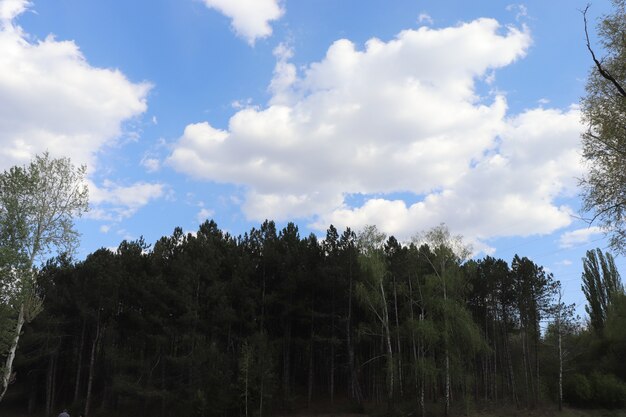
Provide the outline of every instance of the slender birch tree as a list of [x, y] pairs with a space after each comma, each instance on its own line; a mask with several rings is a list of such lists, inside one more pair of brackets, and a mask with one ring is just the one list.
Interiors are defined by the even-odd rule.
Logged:
[[88, 204], [88, 191], [85, 181], [85, 166], [75, 167], [68, 158], [53, 159], [47, 152], [34, 158], [30, 164], [22, 167], [16, 166], [0, 174], [0, 282], [1, 286], [0, 303], [7, 305], [12, 313], [8, 319], [12, 321], [9, 349], [0, 353], [0, 357], [3, 361], [0, 370], [0, 402], [4, 396], [12, 379], [13, 364], [24, 324], [29, 322], [42, 310], [42, 302], [35, 289], [36, 262], [55, 252], [70, 253], [77, 246], [79, 234], [74, 227], [73, 219], [87, 210]]

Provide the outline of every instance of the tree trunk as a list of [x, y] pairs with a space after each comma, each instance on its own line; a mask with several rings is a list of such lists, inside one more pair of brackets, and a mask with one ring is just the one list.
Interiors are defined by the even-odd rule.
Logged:
[[34, 413], [37, 407], [38, 397], [38, 386], [37, 382], [38, 382], [37, 374], [34, 370], [30, 372], [29, 383], [30, 387], [29, 391], [28, 410], [29, 415]]
[[540, 332], [539, 327], [539, 315], [537, 320], [534, 324], [535, 328], [533, 336], [534, 338], [534, 350], [535, 372], [534, 395], [534, 405], [535, 407], [539, 404], [540, 384], [540, 380], [539, 357], [539, 336]]
[[290, 365], [291, 349], [291, 322], [288, 320], [286, 327], [284, 339], [283, 364], [283, 383], [284, 401], [286, 406], [290, 409], [291, 391]]
[[245, 345], [246, 350], [244, 351], [243, 358], [245, 362], [244, 367], [244, 397], [245, 413], [245, 417], [248, 417], [248, 405], [249, 379], [250, 357], [250, 351], [247, 345]]
[[86, 323], [86, 319], [83, 319], [83, 323], [82, 327], [81, 336], [79, 347], [78, 354], [75, 383], [74, 394], [74, 398], [73, 400], [75, 404], [78, 400], [80, 392], [80, 384], [82, 368], [82, 358], [84, 347], [85, 339]]
[[[415, 330], [413, 328], [411, 332], [412, 340], [412, 349], [415, 373], [415, 386], [418, 393], [418, 405], [421, 417], [425, 417], [424, 392], [424, 385], [423, 370], [420, 363], [422, 360], [423, 341], [419, 341], [419, 356], [418, 352], [415, 334]], [[409, 301], [411, 322], [414, 323], [414, 304], [412, 286], [411, 278], [409, 277], [408, 284], [409, 282]], [[420, 322], [423, 322], [423, 314], [420, 314]]]
[[522, 355], [524, 372], [524, 376], [526, 388], [526, 404], [528, 408], [529, 404], [529, 398], [531, 394], [531, 390], [530, 386], [531, 382], [529, 380], [528, 369], [529, 367], [528, 360], [526, 328], [522, 332]]
[[445, 353], [445, 412], [445, 416], [449, 416], [450, 406], [450, 373], [449, 352], [446, 346]]
[[313, 323], [314, 318], [313, 309], [311, 309], [311, 328], [310, 333], [309, 356], [309, 361], [308, 384], [308, 398], [307, 405], [309, 409], [311, 406], [313, 390], [314, 375], [314, 371], [313, 367], [314, 363], [314, 321]]
[[24, 304], [21, 303], [15, 330], [15, 335], [9, 350], [4, 367], [2, 370], [0, 392], [0, 403], [5, 395], [11, 381], [13, 361], [14, 361], [19, 340], [23, 326], [25, 322], [25, 317]]
[[95, 370], [95, 361], [100, 335], [100, 331], [99, 312], [98, 314], [97, 325], [96, 329], [96, 333], [92, 343], [91, 352], [87, 390], [85, 406], [85, 416], [88, 417], [90, 412], [90, 408], [92, 397], [92, 392], [93, 382]]
[[263, 417], [263, 406], [264, 390], [265, 372], [266, 374], [265, 365], [265, 359], [264, 361], [265, 355], [265, 349], [263, 349], [263, 354], [260, 355], [260, 362], [261, 360], [260, 367], [261, 371], [260, 386], [259, 410], [259, 417]]
[[349, 391], [353, 400], [360, 406], [362, 404], [363, 398], [359, 383], [355, 365], [355, 359], [354, 348], [351, 337], [351, 326], [352, 304], [353, 293], [352, 272], [352, 262], [350, 258], [349, 261], [348, 286], [349, 286], [348, 293], [348, 309], [346, 321], [346, 340], [348, 355], [349, 379]]
[[55, 356], [51, 355], [48, 362], [48, 368], [46, 376], [46, 402], [45, 415], [48, 417], [52, 416], [52, 412], [54, 400], [54, 380]]
[[498, 369], [497, 367], [498, 357], [497, 341], [496, 324], [497, 316], [495, 308], [493, 310], [494, 314], [492, 327], [493, 333], [493, 353], [494, 351], [493, 358], [493, 397], [495, 402], [499, 401], [498, 400]]
[[511, 389], [512, 394], [517, 408], [520, 408], [519, 397], [517, 392], [517, 388], [515, 379], [515, 375], [513, 365], [512, 358], [508, 341], [508, 335], [505, 335], [505, 340], [506, 358], [508, 365], [509, 378]]
[[396, 331], [396, 339], [398, 358], [398, 383], [400, 395], [402, 398], [403, 394], [402, 369], [402, 358], [400, 336], [400, 331], [398, 309], [397, 292], [396, 281], [395, 274], [393, 277], [394, 303]]
[[382, 278], [379, 282], [383, 305], [383, 317], [384, 321], [383, 325], [387, 348], [387, 393], [388, 411], [391, 411], [393, 400], [394, 378], [394, 374], [393, 370], [394, 368], [393, 355], [388, 309]]
[[449, 352], [449, 348], [447, 338], [448, 338], [447, 317], [447, 292], [446, 283], [444, 278], [445, 274], [443, 264], [442, 267], [442, 273], [441, 277], [443, 284], [444, 308], [444, 321], [445, 353], [444, 351], [445, 359], [445, 411], [444, 413], [446, 417], [449, 415], [450, 407], [450, 375]]
[[[334, 405], [334, 401], [335, 379], [335, 348], [334, 343], [335, 342], [331, 343], [330, 364], [330, 395], [331, 405]], [[334, 336], [333, 334], [333, 338], [334, 340]]]

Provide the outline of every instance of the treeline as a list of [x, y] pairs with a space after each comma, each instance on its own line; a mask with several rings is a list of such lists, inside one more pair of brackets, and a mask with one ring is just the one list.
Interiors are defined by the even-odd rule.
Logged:
[[357, 235], [348, 229], [341, 233], [331, 226], [322, 242], [313, 235], [301, 237], [294, 223], [279, 231], [270, 220], [238, 238], [225, 233], [212, 221], [206, 221], [195, 234], [185, 234], [179, 228], [150, 247], [142, 240], [121, 243], [116, 252], [101, 248], [79, 263], [62, 256], [47, 263], [37, 275], [37, 290], [43, 301], [43, 312], [25, 329], [16, 360], [14, 380], [4, 402], [50, 416], [65, 406], [88, 416], [112, 410], [159, 416], [267, 416], [323, 402], [339, 408], [348, 403], [356, 411], [375, 404], [392, 412], [401, 409], [423, 415], [433, 409], [442, 414], [463, 412], [481, 404], [506, 404], [528, 409], [559, 400], [561, 386], [566, 401], [577, 405], [624, 406], [626, 370], [626, 304], [617, 272], [612, 273], [602, 252], [588, 254], [588, 259], [603, 260], [590, 268], [588, 298], [599, 302], [588, 307], [593, 324], [585, 327], [572, 318], [572, 308], [560, 303], [558, 280], [527, 258], [515, 256], [511, 263], [490, 257], [468, 261], [469, 250], [443, 226], [431, 230], [407, 246], [369, 226]]

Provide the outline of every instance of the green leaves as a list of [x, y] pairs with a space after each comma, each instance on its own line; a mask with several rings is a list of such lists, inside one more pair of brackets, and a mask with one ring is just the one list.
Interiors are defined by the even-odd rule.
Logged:
[[616, 268], [612, 255], [609, 253], [604, 254], [600, 249], [588, 251], [583, 259], [582, 290], [585, 295], [588, 304], [585, 307], [586, 312], [589, 314], [591, 325], [597, 334], [601, 334], [603, 330], [609, 307], [616, 296], [624, 293], [624, 290], [619, 273]]
[[16, 319], [0, 316], [1, 339], [7, 339], [6, 331], [13, 337], [8, 347], [0, 350], [0, 357], [6, 357], [6, 362], [2, 370], [2, 385], [0, 389], [0, 401], [6, 390], [23, 324], [32, 321], [42, 310], [42, 300], [36, 295], [35, 280], [35, 262], [56, 251], [70, 253], [78, 244], [78, 234], [74, 229], [73, 218], [80, 215], [87, 210], [88, 190], [84, 181], [85, 167], [75, 168], [68, 158], [53, 159], [47, 152], [40, 156], [36, 156], [29, 165], [22, 167], [13, 167], [0, 175], [0, 304], [18, 312], [17, 323], [13, 329], [11, 325]]
[[598, 28], [599, 35], [606, 52], [605, 56], [598, 60], [593, 53], [593, 48], [588, 44], [596, 65], [589, 74], [586, 88], [587, 94], [581, 101], [582, 120], [588, 128], [582, 136], [583, 156], [586, 162], [587, 173], [581, 181], [584, 210], [595, 213], [592, 221], [597, 219], [611, 235], [611, 244], [614, 250], [626, 254], [626, 169], [626, 97], [623, 93], [626, 83], [626, 2], [622, 0], [613, 0], [614, 13], [604, 17]]

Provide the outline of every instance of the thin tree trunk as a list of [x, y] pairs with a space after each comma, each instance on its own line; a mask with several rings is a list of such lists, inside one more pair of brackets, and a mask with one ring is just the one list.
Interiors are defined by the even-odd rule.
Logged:
[[[425, 356], [424, 339], [423, 341], [420, 337], [417, 342], [419, 349], [416, 349], [416, 341], [414, 332], [412, 332], [412, 343], [415, 366], [416, 389], [418, 390], [418, 403], [421, 417], [425, 417], [425, 374], [423, 361]], [[411, 318], [412, 322], [414, 320], [413, 297], [412, 283], [410, 277], [409, 279], [410, 309]], [[423, 300], [421, 294], [421, 289], [419, 286], [419, 281], [417, 281], [420, 295], [420, 309], [421, 309], [419, 317], [420, 324], [423, 324], [424, 317], [423, 304]]]
[[398, 309], [397, 292], [396, 279], [394, 274], [393, 279], [394, 301], [395, 318], [396, 330], [396, 339], [398, 358], [398, 381], [400, 396], [403, 396], [402, 368], [402, 358], [400, 336], [400, 331]]
[[530, 389], [530, 385], [528, 371], [528, 364], [526, 336], [526, 329], [524, 328], [522, 335], [522, 355], [524, 372], [524, 376], [526, 388], [526, 405], [529, 406]]
[[495, 402], [499, 401], [498, 400], [498, 370], [497, 366], [498, 356], [497, 343], [496, 322], [497, 316], [495, 308], [493, 310], [494, 315], [492, 327], [493, 333], [493, 353], [494, 351], [493, 360], [493, 397]]
[[86, 319], [83, 319], [83, 323], [82, 328], [78, 354], [76, 374], [75, 383], [74, 396], [73, 400], [75, 404], [78, 400], [80, 391], [80, 384], [82, 368], [82, 358], [84, 347], [85, 339], [86, 323]]
[[520, 408], [519, 397], [517, 392], [517, 388], [515, 380], [515, 376], [511, 354], [508, 341], [508, 335], [505, 335], [506, 352], [506, 356], [509, 370], [509, 377], [511, 388], [512, 394], [517, 408]]
[[[263, 349], [263, 354], [260, 355], [260, 359], [261, 361], [260, 365], [261, 373], [260, 390], [259, 409], [259, 417], [263, 417], [263, 404], [264, 392], [265, 370], [265, 363], [264, 359], [265, 355], [265, 349]], [[262, 342], [265, 343], [265, 341]]]
[[446, 346], [445, 353], [445, 416], [449, 416], [450, 406], [450, 373], [449, 352]]
[[250, 351], [246, 344], [246, 348], [244, 352], [244, 360], [245, 362], [244, 367], [245, 371], [244, 376], [244, 391], [245, 417], [248, 417], [248, 393], [249, 389], [248, 387], [249, 383]]
[[51, 410], [55, 407], [56, 389], [57, 372], [58, 366], [58, 352], [55, 352], [52, 362], [53, 364], [51, 379], [51, 396], [50, 400]]
[[289, 320], [286, 329], [284, 338], [283, 365], [283, 388], [285, 405], [290, 407], [291, 390], [290, 389], [291, 382], [290, 373], [290, 355], [291, 341], [291, 323]]
[[96, 328], [96, 333], [92, 343], [90, 360], [88, 381], [86, 398], [85, 405], [85, 416], [88, 417], [89, 416], [92, 397], [92, 392], [93, 382], [95, 370], [95, 360], [97, 352], [98, 345], [100, 337], [100, 320], [99, 322], [100, 315], [98, 311], [97, 323]]
[[308, 398], [307, 405], [309, 409], [311, 406], [313, 390], [314, 374], [313, 366], [314, 364], [314, 319], [313, 308], [311, 308], [311, 326], [310, 333], [309, 356], [309, 362], [308, 385]]
[[[165, 376], [165, 361], [164, 359], [161, 363], [161, 382], [160, 386], [162, 391], [166, 393]], [[160, 403], [161, 407], [161, 417], [164, 417], [165, 413], [165, 395], [161, 395], [161, 399]], [[163, 350], [165, 353], [165, 348]]]
[[333, 340], [333, 343], [331, 343], [330, 364], [330, 395], [331, 405], [334, 405], [335, 378], [335, 352], [334, 339], [334, 335], [332, 336]]
[[534, 396], [534, 406], [536, 407], [539, 402], [540, 380], [539, 357], [539, 322], [538, 324], [539, 316], [535, 324], [535, 329], [533, 337], [534, 337], [535, 371]]
[[22, 329], [25, 322], [24, 304], [21, 303], [15, 330], [15, 335], [9, 350], [4, 367], [2, 370], [0, 393], [0, 403], [5, 395], [11, 380], [13, 362], [15, 358], [17, 348]]
[[387, 350], [387, 392], [388, 410], [390, 411], [392, 406], [393, 400], [394, 378], [394, 374], [393, 370], [394, 366], [393, 357], [393, 353], [391, 339], [388, 309], [382, 278], [379, 283], [383, 304], [383, 317], [384, 321], [383, 325], [386, 338]]
[[349, 288], [348, 295], [348, 311], [346, 321], [346, 340], [348, 355], [348, 363], [350, 376], [349, 377], [349, 391], [351, 394], [353, 400], [360, 406], [363, 402], [363, 398], [356, 370], [354, 348], [351, 337], [351, 326], [352, 304], [353, 293], [352, 272], [352, 261], [350, 256], [349, 260], [348, 283]]
[[28, 410], [28, 414], [33, 414], [37, 406], [38, 396], [38, 387], [37, 385], [38, 379], [34, 370], [29, 373], [29, 384], [30, 386], [29, 391]]
[[52, 415], [53, 401], [53, 384], [54, 362], [54, 357], [55, 356], [51, 355], [48, 362], [48, 369], [46, 375], [46, 402], [45, 413], [46, 417], [50, 417]]

